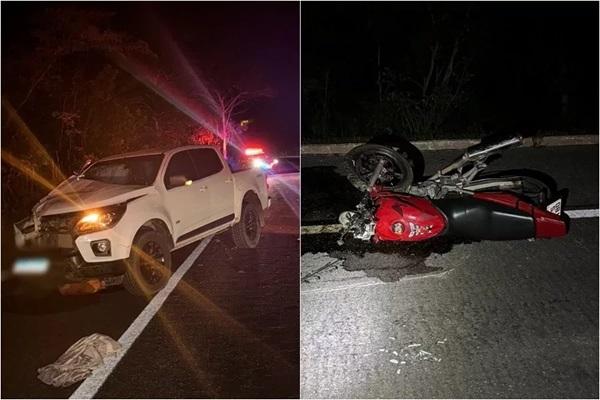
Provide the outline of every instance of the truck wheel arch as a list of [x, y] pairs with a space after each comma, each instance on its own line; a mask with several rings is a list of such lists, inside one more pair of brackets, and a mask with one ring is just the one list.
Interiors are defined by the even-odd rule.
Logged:
[[142, 232], [148, 230], [160, 232], [163, 232], [170, 242], [173, 247], [174, 245], [172, 235], [170, 230], [167, 225], [162, 219], [154, 218], [144, 223], [136, 232], [132, 241]]

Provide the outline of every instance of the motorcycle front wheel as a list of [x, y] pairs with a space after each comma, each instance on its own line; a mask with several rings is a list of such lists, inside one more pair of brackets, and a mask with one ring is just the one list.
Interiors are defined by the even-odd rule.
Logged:
[[408, 160], [392, 148], [386, 146], [375, 144], [365, 144], [354, 148], [346, 156], [349, 162], [350, 172], [348, 178], [351, 183], [361, 191], [366, 190], [369, 182], [377, 166], [382, 159], [384, 162], [384, 169], [376, 181], [377, 185], [393, 188], [398, 191], [407, 191], [413, 182], [413, 170]]

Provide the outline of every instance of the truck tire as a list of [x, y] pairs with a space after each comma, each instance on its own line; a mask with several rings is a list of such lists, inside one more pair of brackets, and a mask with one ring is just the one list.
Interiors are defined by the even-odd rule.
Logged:
[[232, 235], [235, 245], [239, 248], [255, 248], [259, 242], [262, 229], [262, 215], [263, 211], [259, 202], [255, 196], [252, 196], [244, 200], [242, 207], [240, 221], [232, 227]]
[[129, 258], [125, 260], [126, 271], [123, 281], [123, 285], [127, 291], [134, 295], [148, 298], [152, 297], [166, 285], [171, 275], [172, 262], [171, 253], [172, 246], [169, 240], [163, 232], [151, 230], [144, 230], [135, 237]]

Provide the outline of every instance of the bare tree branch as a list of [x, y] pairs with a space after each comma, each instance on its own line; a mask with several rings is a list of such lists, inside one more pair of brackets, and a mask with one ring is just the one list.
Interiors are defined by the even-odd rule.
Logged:
[[429, 70], [427, 76], [424, 81], [422, 92], [423, 97], [426, 95], [434, 69], [435, 65], [435, 61], [439, 47], [439, 42], [436, 42], [436, 43], [432, 50], [432, 54], [430, 60], [430, 65]]

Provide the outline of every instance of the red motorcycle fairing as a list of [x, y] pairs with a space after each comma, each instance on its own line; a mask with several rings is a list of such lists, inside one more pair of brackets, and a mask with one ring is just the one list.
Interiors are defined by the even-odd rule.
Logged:
[[428, 199], [409, 195], [381, 192], [373, 191], [372, 198], [376, 207], [376, 211], [374, 215], [375, 221], [375, 233], [374, 237], [375, 241], [383, 240], [390, 241], [420, 241], [435, 237], [442, 233], [446, 227], [446, 220], [444, 216]]
[[560, 216], [536, 207], [512, 194], [500, 192], [479, 192], [469, 197], [450, 200], [437, 200], [436, 204], [429, 199], [405, 194], [394, 193], [373, 189], [371, 194], [376, 210], [374, 214], [375, 222], [374, 241], [407, 241], [411, 242], [426, 240], [446, 233], [472, 239], [495, 240], [521, 239], [534, 237], [539, 238], [548, 238], [562, 236], [567, 233], [566, 223]]
[[538, 208], [514, 195], [508, 193], [496, 192], [478, 192], [472, 196], [478, 199], [492, 202], [520, 210], [532, 216], [535, 224], [535, 238], [549, 238], [563, 236], [567, 234], [567, 227], [565, 221], [558, 215], [554, 214], [542, 209]]

